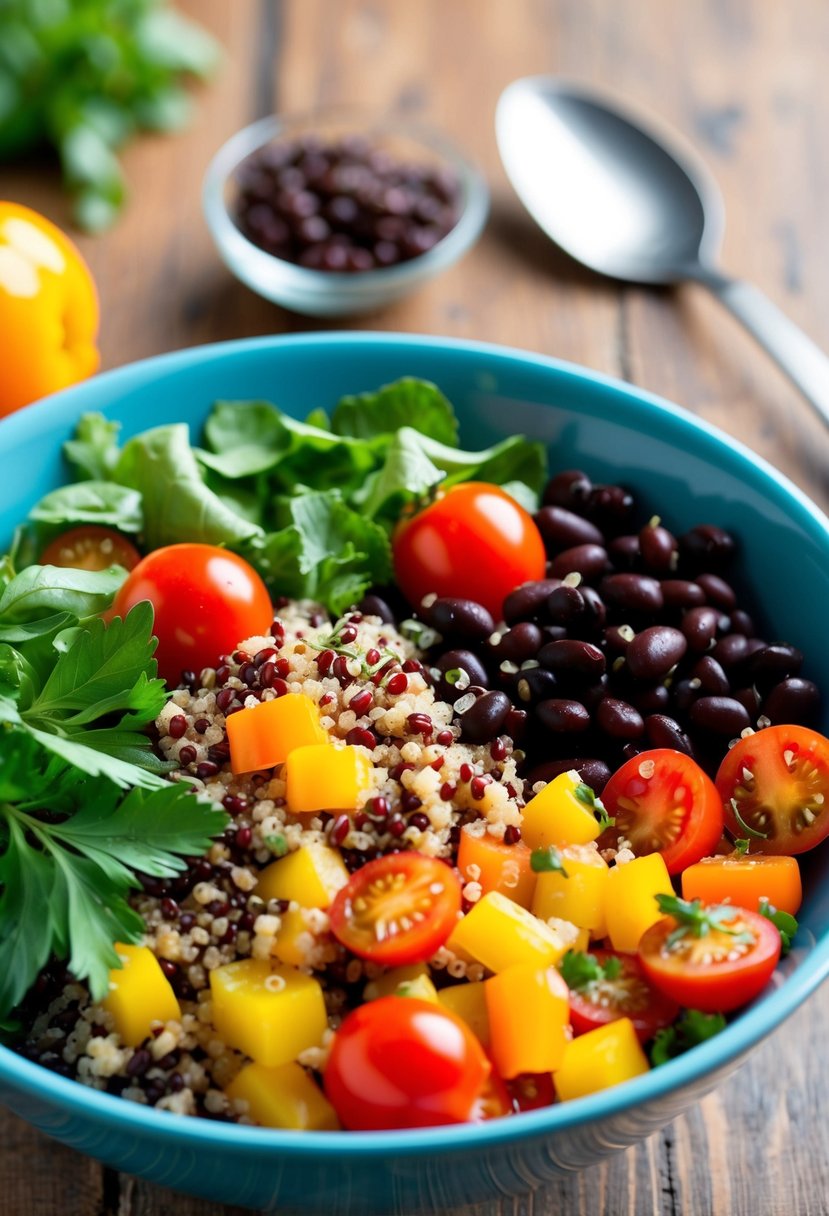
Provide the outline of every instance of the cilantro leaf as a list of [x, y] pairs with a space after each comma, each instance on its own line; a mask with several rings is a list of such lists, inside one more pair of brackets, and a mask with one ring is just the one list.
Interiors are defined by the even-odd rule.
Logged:
[[726, 1018], [721, 1014], [708, 1014], [689, 1009], [684, 1011], [674, 1025], [659, 1030], [655, 1036], [650, 1051], [651, 1062], [654, 1067], [658, 1067], [721, 1032], [726, 1026]]
[[615, 825], [615, 818], [609, 815], [603, 803], [590, 786], [582, 782], [573, 791], [574, 797], [594, 814], [601, 831]]
[[559, 970], [568, 987], [575, 991], [582, 991], [602, 982], [617, 979], [621, 973], [622, 967], [621, 960], [615, 956], [609, 956], [603, 964], [591, 953], [568, 950], [559, 964]]
[[537, 873], [552, 872], [559, 873], [566, 879], [568, 874], [563, 864], [560, 852], [554, 845], [548, 847], [534, 849], [531, 855], [530, 862], [532, 871]]
[[778, 930], [780, 934], [782, 955], [786, 955], [790, 952], [792, 941], [798, 930], [798, 921], [794, 916], [782, 910], [777, 909], [767, 898], [762, 898], [758, 910], [760, 914], [770, 921]]
[[752, 944], [756, 939], [754, 934], [747, 928], [728, 928], [729, 924], [740, 921], [740, 909], [728, 904], [709, 905], [704, 907], [700, 899], [688, 901], [674, 895], [657, 894], [655, 898], [661, 912], [677, 921], [677, 927], [667, 936], [665, 944], [668, 949], [686, 937], [703, 937], [713, 930], [733, 937], [735, 943]]

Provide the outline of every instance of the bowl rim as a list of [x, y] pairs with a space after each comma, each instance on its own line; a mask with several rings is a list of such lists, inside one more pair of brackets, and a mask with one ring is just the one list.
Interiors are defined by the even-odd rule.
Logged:
[[[233, 269], [245, 258], [258, 281], [268, 275], [281, 297], [305, 298], [346, 295], [356, 302], [398, 291], [438, 273], [459, 259], [477, 241], [489, 213], [489, 189], [482, 173], [441, 130], [391, 111], [377, 112], [352, 106], [329, 106], [295, 112], [276, 112], [241, 128], [228, 138], [212, 156], [202, 182], [202, 209], [212, 237]], [[297, 126], [337, 121], [353, 125], [368, 135], [402, 135], [433, 151], [457, 173], [462, 193], [460, 209], [456, 223], [431, 249], [400, 264], [349, 274], [306, 268], [273, 255], [252, 242], [233, 220], [226, 203], [225, 188], [240, 165], [251, 153]]]
[[[261, 1157], [278, 1150], [287, 1155], [333, 1159], [344, 1156], [373, 1159], [423, 1153], [450, 1155], [531, 1139], [548, 1138], [565, 1129], [599, 1122], [665, 1096], [739, 1062], [746, 1053], [793, 1013], [829, 974], [829, 928], [799, 966], [771, 991], [762, 996], [719, 1034], [688, 1053], [619, 1086], [580, 1099], [485, 1123], [377, 1132], [307, 1132], [232, 1125], [188, 1117], [179, 1119], [56, 1075], [0, 1044], [0, 1084], [38, 1101], [55, 1103], [68, 1112], [149, 1140], [161, 1134], [180, 1147], [207, 1148], [218, 1144]], [[109, 371], [57, 393], [0, 420], [0, 440], [9, 437], [23, 442], [43, 433], [50, 421], [58, 423], [77, 417], [79, 402], [87, 409], [105, 408], [121, 389], [140, 389], [161, 377], [182, 372], [212, 358], [222, 361], [306, 348], [310, 350], [391, 347], [485, 359], [505, 366], [519, 364], [617, 394], [646, 414], [668, 415], [680, 429], [692, 429], [711, 450], [728, 449], [742, 473], [764, 482], [765, 488], [794, 508], [802, 526], [808, 523], [829, 541], [829, 518], [797, 486], [760, 456], [712, 424], [665, 399], [622, 380], [567, 361], [521, 349], [477, 341], [420, 334], [334, 331], [293, 335], [275, 335], [202, 345], [144, 359]]]

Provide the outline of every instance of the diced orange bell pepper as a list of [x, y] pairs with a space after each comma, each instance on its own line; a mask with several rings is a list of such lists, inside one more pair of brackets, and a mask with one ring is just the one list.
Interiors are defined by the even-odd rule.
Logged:
[[486, 982], [486, 998], [490, 1035], [490, 1049], [498, 1074], [506, 1080], [521, 1074], [551, 1072], [560, 1066], [568, 1042], [569, 1012], [569, 994], [567, 986], [555, 967], [541, 968], [530, 965], [519, 965], [508, 968]]
[[478, 881], [484, 893], [498, 891], [523, 907], [530, 907], [537, 877], [531, 868], [531, 850], [521, 841], [510, 846], [486, 833], [482, 835], [474, 835], [465, 828], [460, 833], [457, 865], [463, 882]]
[[290, 693], [239, 711], [227, 718], [226, 727], [231, 756], [232, 771], [236, 774], [268, 769], [285, 761], [295, 748], [314, 744], [318, 745], [330, 742], [329, 736], [320, 724], [319, 710], [311, 698], [302, 693]]
[[298, 1130], [337, 1130], [340, 1126], [335, 1111], [311, 1076], [297, 1062], [291, 1062], [270, 1068], [258, 1062], [245, 1065], [226, 1089], [226, 1095], [232, 1101], [240, 1100], [246, 1103], [248, 1116], [263, 1127], [287, 1128]]
[[559, 848], [574, 844], [588, 844], [600, 835], [599, 823], [590, 808], [575, 793], [584, 785], [575, 769], [558, 775], [527, 803], [524, 809], [521, 829], [523, 841], [532, 849], [553, 845]]
[[640, 1044], [631, 1020], [625, 1016], [575, 1038], [567, 1044], [561, 1064], [555, 1072], [554, 1081], [559, 1100], [566, 1101], [605, 1089], [649, 1071], [649, 1064]]
[[665, 862], [660, 854], [653, 853], [610, 868], [605, 886], [606, 896], [606, 918], [607, 928], [614, 950], [631, 953], [636, 951], [643, 933], [664, 916], [655, 900], [658, 894], [673, 895], [673, 887]]
[[179, 1003], [168, 980], [164, 974], [156, 957], [148, 947], [116, 943], [114, 947], [124, 967], [110, 971], [110, 989], [102, 1004], [113, 1017], [116, 1030], [125, 1044], [135, 1048], [151, 1034], [153, 1023], [180, 1020], [182, 1015]]
[[541, 967], [555, 965], [566, 953], [568, 945], [555, 930], [522, 907], [498, 892], [491, 892], [483, 897], [458, 922], [447, 943], [450, 950], [459, 947], [492, 971], [497, 972], [519, 963], [526, 963]]
[[328, 744], [294, 748], [287, 758], [285, 767], [286, 787], [286, 799], [289, 810], [295, 814], [311, 813], [323, 810], [353, 812], [364, 794], [371, 788], [373, 766], [369, 758], [359, 748], [352, 746], [337, 747]]
[[749, 855], [732, 854], [708, 857], [689, 867], [682, 873], [682, 894], [686, 900], [700, 899], [705, 903], [730, 902], [739, 907], [756, 910], [763, 899], [767, 899], [773, 906], [794, 916], [802, 903], [802, 882], [797, 860], [791, 856]]

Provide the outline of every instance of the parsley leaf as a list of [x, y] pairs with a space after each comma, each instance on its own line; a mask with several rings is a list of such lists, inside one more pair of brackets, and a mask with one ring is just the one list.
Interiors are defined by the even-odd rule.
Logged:
[[650, 1050], [651, 1064], [657, 1067], [682, 1054], [699, 1044], [721, 1032], [726, 1026], [726, 1018], [721, 1014], [708, 1014], [689, 1009], [684, 1011], [680, 1017], [672, 1026], [661, 1029], [657, 1032]]
[[615, 818], [609, 815], [603, 803], [590, 786], [585, 783], [580, 783], [573, 791], [574, 797], [594, 814], [601, 832], [615, 825]]
[[736, 921], [740, 924], [740, 910], [734, 906], [726, 904], [703, 906], [701, 899], [688, 901], [673, 895], [659, 894], [655, 897], [660, 910], [666, 915], [673, 918], [678, 922], [677, 927], [666, 937], [665, 946], [669, 949], [678, 942], [689, 936], [700, 938], [706, 936], [711, 930], [732, 936], [735, 943], [753, 944], [756, 939], [754, 934], [746, 928], [729, 928], [728, 925]]
[[782, 910], [778, 910], [767, 898], [762, 898], [758, 910], [760, 914], [770, 921], [780, 931], [782, 954], [786, 955], [790, 952], [792, 941], [798, 930], [798, 922], [794, 916]]
[[575, 991], [582, 991], [600, 983], [618, 978], [622, 970], [621, 960], [615, 956], [609, 956], [603, 964], [592, 953], [568, 950], [559, 964], [559, 971], [568, 987]]
[[559, 850], [552, 845], [545, 848], [537, 848], [531, 853], [530, 863], [532, 871], [536, 873], [551, 872], [559, 873], [567, 879], [568, 874], [563, 864]]

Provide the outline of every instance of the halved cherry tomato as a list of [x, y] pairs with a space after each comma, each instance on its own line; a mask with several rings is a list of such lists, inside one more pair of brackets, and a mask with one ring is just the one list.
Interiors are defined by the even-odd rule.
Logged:
[[40, 564], [94, 571], [104, 570], [113, 565], [118, 565], [129, 571], [141, 561], [141, 554], [129, 540], [117, 531], [96, 525], [84, 525], [70, 529], [54, 538], [45, 548], [40, 558]]
[[266, 634], [272, 621], [272, 607], [269, 594], [259, 575], [247, 562], [230, 551], [209, 545], [185, 543], [165, 547], [151, 552], [130, 573], [116, 595], [112, 612], [123, 617], [137, 602], [150, 601], [154, 610], [154, 633], [159, 640], [156, 655], [160, 675], [173, 687], [178, 683], [183, 670], [198, 672], [206, 666], [215, 665], [220, 655], [232, 652], [245, 638]]
[[618, 976], [597, 981], [578, 989], [570, 989], [571, 1024], [575, 1035], [583, 1034], [623, 1017], [630, 1018], [639, 1041], [643, 1043], [654, 1037], [657, 1031], [673, 1023], [679, 1014], [678, 1004], [650, 985], [636, 956], [596, 948], [590, 952], [602, 967], [611, 959], [618, 959], [620, 967]]
[[469, 1121], [482, 1122], [497, 1118], [506, 1117], [515, 1113], [515, 1108], [511, 1094], [506, 1084], [493, 1068], [473, 1106]]
[[792, 855], [812, 849], [829, 834], [829, 739], [806, 727], [778, 725], [769, 727], [738, 741], [725, 757], [716, 776], [716, 785], [724, 805], [727, 827], [737, 836], [751, 835], [751, 848], [762, 853]]
[[506, 1083], [506, 1089], [511, 1098], [513, 1108], [515, 1112], [534, 1110], [552, 1105], [555, 1101], [555, 1092], [551, 1073], [527, 1073], [517, 1076]]
[[324, 1089], [342, 1124], [350, 1130], [375, 1130], [432, 1126], [481, 1119], [478, 1106], [492, 1067], [481, 1045], [463, 1021], [433, 1003], [414, 998], [391, 996], [372, 1001], [351, 1011], [335, 1034], [324, 1076]]
[[798, 862], [792, 857], [733, 853], [705, 858], [682, 872], [682, 897], [688, 900], [700, 899], [705, 903], [731, 902], [737, 906], [757, 910], [762, 899], [767, 899], [774, 907], [795, 916], [802, 901], [802, 885]]
[[380, 857], [362, 866], [338, 892], [329, 910], [331, 931], [338, 940], [356, 955], [391, 967], [425, 961], [448, 939], [455, 925], [462, 901], [461, 883], [453, 870], [442, 861], [414, 852], [401, 852]]
[[670, 874], [676, 874], [714, 851], [723, 831], [723, 811], [721, 801], [713, 782], [694, 761], [682, 753], [668, 749], [655, 749], [633, 757], [611, 776], [602, 793], [602, 800], [608, 813], [615, 818], [615, 827], [608, 830], [600, 840], [600, 846], [624, 839], [637, 857], [660, 852]]
[[392, 543], [396, 581], [414, 606], [430, 593], [476, 601], [486, 607], [497, 623], [502, 617], [504, 598], [519, 584], [544, 578], [546, 557], [542, 538], [531, 516], [509, 495], [497, 486], [479, 482], [467, 482], [453, 486], [427, 508], [399, 527]]
[[707, 905], [701, 911], [716, 918], [702, 934], [689, 929], [677, 937], [678, 923], [673, 917], [663, 918], [644, 933], [639, 946], [639, 959], [649, 982], [679, 1005], [709, 1013], [725, 1013], [744, 1005], [762, 990], [770, 978], [781, 952], [780, 933], [770, 921], [755, 912], [727, 905]]

